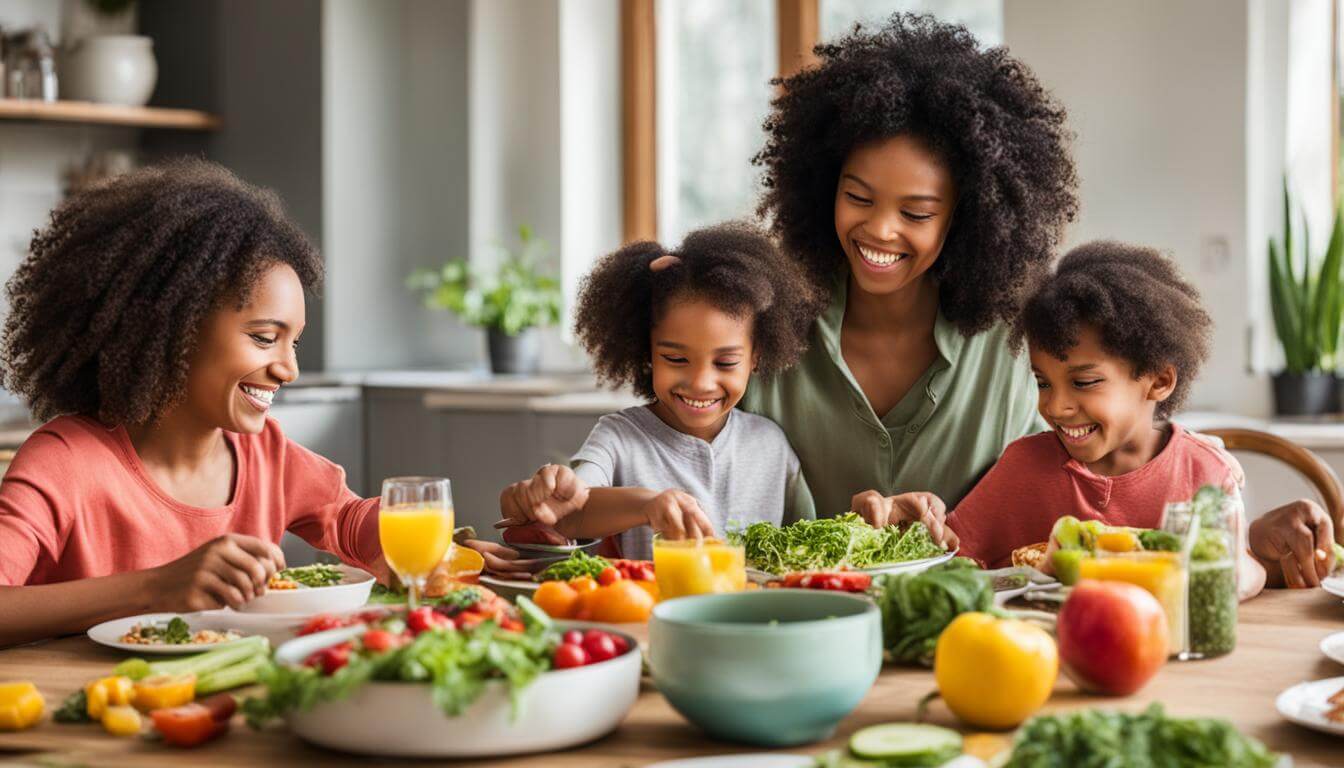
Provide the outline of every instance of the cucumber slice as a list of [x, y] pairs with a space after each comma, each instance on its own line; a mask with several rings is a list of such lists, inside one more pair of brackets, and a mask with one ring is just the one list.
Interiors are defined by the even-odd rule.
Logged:
[[962, 736], [953, 730], [936, 726], [907, 723], [895, 723], [867, 727], [856, 732], [850, 739], [849, 747], [853, 755], [861, 758], [879, 760], [890, 766], [938, 766], [960, 754], [962, 750]]
[[550, 616], [526, 596], [520, 595], [514, 601], [526, 625], [535, 625], [547, 630], [554, 625]]

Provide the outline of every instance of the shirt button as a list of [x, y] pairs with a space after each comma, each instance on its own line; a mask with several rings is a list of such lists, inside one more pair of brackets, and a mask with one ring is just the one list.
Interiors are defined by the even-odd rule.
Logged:
[[920, 429], [920, 424], [916, 423], [911, 425], [907, 430], [909, 434], [914, 434]]
[[891, 442], [889, 435], [884, 433], [879, 437], [879, 442], [882, 447], [888, 447]]

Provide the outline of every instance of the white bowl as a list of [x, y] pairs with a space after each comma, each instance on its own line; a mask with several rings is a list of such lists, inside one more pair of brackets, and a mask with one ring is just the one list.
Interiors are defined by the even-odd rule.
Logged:
[[[459, 716], [451, 717], [434, 705], [428, 684], [385, 682], [367, 682], [346, 699], [320, 703], [306, 711], [290, 713], [287, 718], [290, 729], [301, 738], [315, 745], [352, 753], [388, 757], [477, 757], [510, 755], [562, 749], [592, 741], [615, 729], [633, 706], [639, 691], [641, 657], [633, 638], [625, 636], [632, 650], [614, 659], [588, 666], [542, 673], [520, 692], [515, 715], [504, 682], [488, 684], [483, 694]], [[276, 651], [277, 663], [298, 663], [319, 648], [359, 635], [362, 627], [340, 629], [297, 638]]]
[[251, 613], [305, 614], [322, 613], [336, 613], [355, 610], [367, 603], [375, 578], [367, 572], [341, 563], [338, 567], [344, 573], [344, 579], [339, 585], [289, 590], [270, 590], [243, 605], [240, 611]]

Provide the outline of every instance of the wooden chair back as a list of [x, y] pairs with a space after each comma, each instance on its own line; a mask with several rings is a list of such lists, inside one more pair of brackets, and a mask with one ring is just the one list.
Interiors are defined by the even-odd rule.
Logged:
[[1344, 531], [1344, 487], [1335, 471], [1312, 451], [1285, 438], [1263, 431], [1241, 428], [1199, 430], [1202, 434], [1219, 437], [1228, 451], [1243, 451], [1269, 456], [1287, 464], [1307, 479], [1320, 495], [1327, 513], [1333, 521], [1337, 532]]

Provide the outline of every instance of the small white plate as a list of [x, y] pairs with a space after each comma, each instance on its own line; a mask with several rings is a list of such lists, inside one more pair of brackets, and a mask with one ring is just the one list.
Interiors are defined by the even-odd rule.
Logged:
[[540, 586], [537, 582], [529, 580], [504, 579], [486, 574], [482, 574], [479, 578], [479, 583], [487, 587], [506, 600], [511, 600], [520, 595], [531, 596]]
[[1337, 632], [1323, 638], [1319, 645], [1321, 652], [1326, 656], [1337, 663], [1344, 664], [1344, 632]]
[[325, 613], [340, 613], [357, 609], [367, 603], [375, 579], [372, 574], [345, 564], [336, 566], [345, 574], [342, 582], [337, 585], [288, 590], [269, 590], [243, 605], [241, 611], [249, 613], [302, 614]]
[[[854, 569], [853, 572], [868, 574], [873, 576], [886, 574], [903, 573], [918, 573], [950, 560], [957, 555], [957, 549], [934, 557], [889, 564], [863, 569]], [[758, 583], [762, 583], [783, 577], [786, 574], [774, 574], [748, 566], [746, 570], [749, 579]]]
[[[233, 643], [246, 637], [248, 633], [239, 626], [228, 624], [226, 619], [216, 615], [222, 612], [203, 612], [199, 613], [153, 613], [106, 621], [89, 629], [86, 634], [93, 641], [105, 646], [141, 655], [184, 655], [197, 653]], [[136, 624], [165, 623], [175, 617], [181, 617], [187, 622], [192, 632], [205, 629], [218, 630], [232, 629], [243, 632], [243, 638], [215, 643], [169, 644], [139, 644], [122, 642], [121, 638]]]
[[1309, 682], [1305, 682], [1291, 687], [1281, 693], [1276, 700], [1276, 708], [1281, 715], [1290, 721], [1311, 729], [1344, 737], [1344, 723], [1336, 723], [1326, 719], [1323, 714], [1331, 708], [1326, 700], [1344, 688], [1344, 676]]
[[1322, 581], [1321, 586], [1325, 591], [1337, 597], [1344, 598], [1344, 575], [1335, 575], [1327, 578]]

